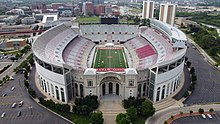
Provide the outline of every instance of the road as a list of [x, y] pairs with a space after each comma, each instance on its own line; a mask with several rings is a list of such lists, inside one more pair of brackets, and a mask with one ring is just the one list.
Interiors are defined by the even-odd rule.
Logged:
[[220, 118], [220, 112], [216, 112], [215, 114], [211, 114], [212, 118], [211, 120], [207, 115], [205, 120], [201, 115], [196, 115], [187, 117], [183, 117], [175, 120], [170, 124], [197, 124], [195, 123], [204, 124], [219, 124]]
[[[39, 105], [32, 99], [30, 97], [26, 90], [23, 82], [24, 78], [22, 74], [17, 74], [14, 76], [14, 80], [12, 80], [8, 82], [0, 88], [0, 114], [3, 114], [1, 113], [6, 112], [6, 116], [4, 118], [0, 118], [0, 124], [48, 124], [70, 124], [69, 122], [54, 114], [50, 112], [43, 108]], [[24, 101], [24, 105], [21, 107], [15, 106], [17, 107], [13, 108], [11, 107], [14, 102], [18, 103], [17, 104], [22, 100]], [[19, 111], [21, 111], [21, 116], [19, 117], [17, 117], [18, 110]], [[15, 90], [13, 91], [11, 91], [11, 87], [15, 86]], [[2, 97], [2, 93], [3, 94], [5, 93], [7, 94], [6, 97]]]
[[[0, 80], [2, 80], [4, 76], [5, 78], [6, 75], [11, 76], [13, 73], [14, 68], [15, 68], [24, 60], [32, 53], [31, 51], [29, 52], [22, 57], [22, 59], [20, 59], [16, 62], [13, 62], [11, 67], [9, 68], [0, 75]], [[2, 63], [2, 62], [1, 61], [1, 63]]]
[[187, 113], [185, 112], [189, 113], [190, 110], [192, 110], [197, 113], [199, 108], [203, 108], [205, 111], [209, 111], [210, 108], [212, 108], [216, 111], [220, 111], [220, 105], [218, 104], [211, 104], [209, 105], [196, 105], [185, 107], [173, 106], [169, 108], [156, 112], [154, 116], [148, 119], [145, 123], [146, 124], [164, 124], [164, 121], [171, 117], [171, 115], [179, 114], [180, 112]]

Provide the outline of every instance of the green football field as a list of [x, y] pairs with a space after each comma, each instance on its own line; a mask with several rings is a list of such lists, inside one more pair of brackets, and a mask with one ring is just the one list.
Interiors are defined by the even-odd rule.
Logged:
[[93, 68], [126, 68], [128, 67], [127, 63], [124, 58], [123, 49], [121, 48], [115, 48], [111, 49], [107, 48], [108, 49], [102, 48], [97, 48], [96, 50], [96, 54], [95, 59], [93, 63]]

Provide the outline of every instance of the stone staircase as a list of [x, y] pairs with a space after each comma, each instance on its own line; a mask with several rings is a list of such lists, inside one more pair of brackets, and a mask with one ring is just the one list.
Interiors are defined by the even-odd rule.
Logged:
[[100, 110], [103, 114], [104, 120], [104, 124], [116, 124], [115, 121], [117, 114], [122, 113], [126, 113], [126, 110], [123, 108], [121, 100], [114, 100], [116, 101], [112, 100], [114, 101], [100, 101], [100, 104], [98, 110]]

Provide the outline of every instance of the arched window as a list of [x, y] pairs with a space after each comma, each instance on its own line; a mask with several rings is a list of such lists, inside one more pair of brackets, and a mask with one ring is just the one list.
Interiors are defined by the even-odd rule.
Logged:
[[160, 97], [160, 87], [158, 87], [157, 90], [156, 101], [159, 101]]
[[144, 83], [143, 88], [143, 96], [145, 96], [146, 88], [146, 83]]
[[51, 91], [53, 98], [54, 96], [54, 91], [53, 84], [51, 84]]
[[59, 94], [59, 90], [57, 86], [55, 86], [56, 93], [56, 97], [59, 101], [60, 99]]
[[79, 84], [75, 83], [75, 95], [78, 96], [78, 85]]
[[138, 87], [138, 97], [142, 96], [141, 95], [141, 84], [139, 84]]
[[84, 92], [83, 86], [84, 85], [80, 84], [80, 97], [83, 97], [84, 96], [83, 92]]
[[60, 88], [61, 94], [61, 98], [62, 102], [66, 102], [65, 101], [64, 89], [62, 88]]
[[165, 93], [165, 84], [162, 89], [162, 94], [161, 99], [164, 99]]

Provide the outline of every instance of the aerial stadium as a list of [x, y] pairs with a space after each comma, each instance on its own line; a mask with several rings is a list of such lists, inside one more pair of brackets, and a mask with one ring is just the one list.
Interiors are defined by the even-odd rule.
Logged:
[[36, 77], [41, 89], [50, 96], [60, 102], [67, 103], [77, 97], [83, 97], [87, 95], [96, 95], [100, 100], [104, 96], [110, 94], [118, 95], [122, 100], [131, 97], [147, 98], [154, 102], [160, 101], [176, 92], [180, 87], [180, 83], [183, 73], [184, 62], [187, 45], [186, 46], [187, 39], [184, 33], [175, 27], [154, 19], [150, 19], [150, 26], [145, 26], [122, 24], [115, 23], [109, 24], [102, 23], [96, 24], [82, 24], [77, 27], [69, 27], [64, 24], [61, 24], [48, 30], [42, 34], [33, 42], [32, 46], [35, 60], [36, 70]]

